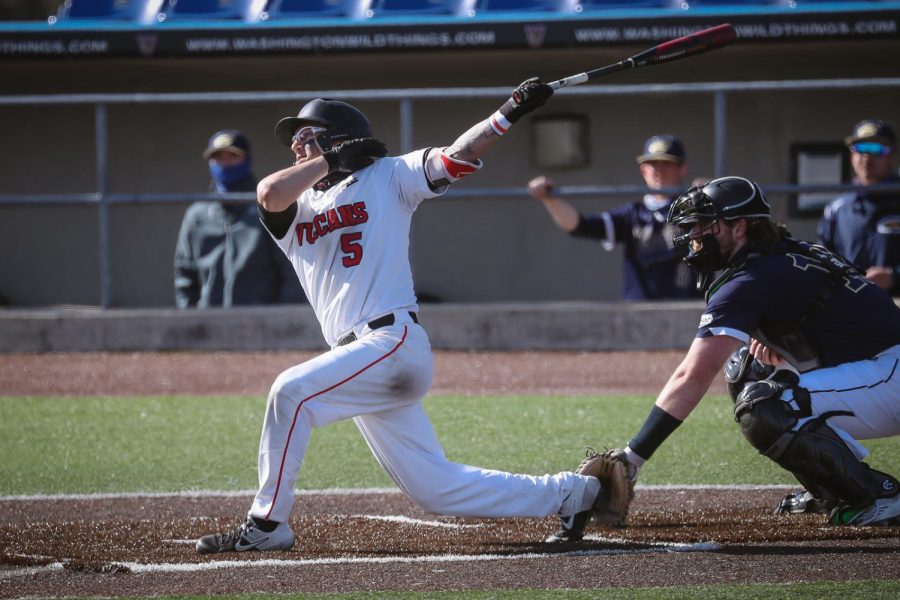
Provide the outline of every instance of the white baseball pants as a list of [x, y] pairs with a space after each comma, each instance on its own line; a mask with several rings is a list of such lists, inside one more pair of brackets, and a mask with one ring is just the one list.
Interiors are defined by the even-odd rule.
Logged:
[[288, 369], [277, 378], [270, 391], [259, 449], [259, 489], [249, 514], [280, 522], [288, 520], [295, 497], [294, 488], [313, 427], [321, 427], [338, 420], [352, 417], [378, 461], [398, 487], [426, 511], [439, 514], [487, 517], [532, 517], [557, 515], [570, 492], [587, 478], [568, 472], [538, 477], [484, 469], [448, 461], [420, 401], [430, 389], [433, 376], [433, 358], [426, 332], [403, 311], [395, 311], [395, 325], [364, 333], [357, 341], [335, 348], [303, 364]]
[[880, 354], [873, 359], [854, 362], [808, 372], [800, 375], [800, 385], [810, 391], [813, 415], [817, 415], [836, 410], [852, 411], [855, 416], [837, 416], [829, 419], [829, 423], [842, 429], [857, 439], [867, 439], [888, 437], [900, 434], [900, 344]]
[[[846, 442], [861, 461], [869, 452], [855, 440], [889, 437], [900, 434], [900, 344], [883, 352], [874, 358], [811, 371], [801, 374], [799, 384], [810, 392], [812, 417], [833, 411], [851, 411], [853, 416], [836, 416], [828, 419], [828, 423]], [[781, 398], [797, 408], [792, 391], [786, 390]], [[806, 420], [802, 420], [795, 428], [799, 427]]]

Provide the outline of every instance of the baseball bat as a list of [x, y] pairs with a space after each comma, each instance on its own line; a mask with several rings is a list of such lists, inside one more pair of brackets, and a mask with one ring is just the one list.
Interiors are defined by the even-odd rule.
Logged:
[[623, 70], [653, 65], [676, 60], [724, 47], [734, 42], [737, 34], [731, 24], [725, 23], [692, 34], [667, 41], [616, 63], [551, 82], [548, 85], [555, 90], [561, 88], [580, 84], [593, 79]]

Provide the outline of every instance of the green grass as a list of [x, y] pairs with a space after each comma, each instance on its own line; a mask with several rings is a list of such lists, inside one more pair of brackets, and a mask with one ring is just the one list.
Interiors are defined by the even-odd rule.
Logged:
[[[209, 489], [254, 489], [256, 485], [256, 453], [265, 400], [255, 397], [161, 397], [153, 398], [0, 398], [0, 491], [1, 495]], [[537, 474], [575, 468], [585, 448], [622, 445], [638, 429], [654, 399], [650, 397], [472, 397], [434, 396], [424, 403], [450, 459], [489, 468]], [[791, 477], [752, 449], [743, 439], [731, 417], [731, 403], [726, 397], [709, 397], [646, 465], [639, 480], [643, 483], [793, 483]], [[254, 594], [219, 596], [236, 600], [289, 599], [367, 600], [384, 598], [449, 600], [453, 598], [539, 600], [557, 598], [614, 600], [692, 598], [739, 599], [900, 598], [900, 581], [883, 581], [699, 586], [655, 588], [404, 593], [309, 594], [290, 595]], [[391, 487], [352, 423], [347, 420], [314, 432], [298, 486], [305, 488], [356, 487]], [[900, 438], [868, 441], [874, 468], [897, 472]]]
[[[0, 398], [0, 490], [1, 495], [52, 493], [255, 489], [256, 483], [256, 456], [265, 400], [257, 397], [33, 398]], [[472, 397], [434, 396], [424, 402], [449, 459], [483, 467], [536, 474], [575, 468], [582, 457], [584, 447], [622, 446], [639, 427], [653, 401], [652, 397]], [[743, 439], [731, 417], [731, 403], [726, 397], [707, 397], [687, 422], [662, 446], [642, 471], [640, 483], [794, 483], [791, 477], [755, 451]], [[298, 487], [312, 489], [336, 487], [388, 487], [392, 485], [372, 457], [353, 423], [345, 420], [314, 432]], [[900, 438], [867, 441], [873, 467], [896, 473]]]
[[[522, 590], [465, 592], [461, 591], [416, 593], [410, 592], [331, 594], [249, 594], [216, 596], [217, 600], [379, 600], [387, 598], [401, 600], [452, 600], [458, 598], [469, 600], [542, 600], [560, 598], [571, 600], [665, 600], [693, 599], [739, 600], [750, 599], [819, 600], [825, 598], [879, 600], [893, 600], [900, 595], [900, 581], [855, 581], [781, 584], [724, 585], [678, 587], [601, 589], [583, 590]], [[198, 600], [208, 596], [155, 596], [153, 600]]]

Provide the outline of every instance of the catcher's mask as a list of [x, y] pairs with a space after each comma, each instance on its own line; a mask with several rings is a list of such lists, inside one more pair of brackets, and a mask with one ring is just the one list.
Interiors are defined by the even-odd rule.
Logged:
[[[678, 230], [673, 239], [674, 246], [689, 246], [689, 251], [684, 261], [701, 274], [723, 268], [728, 265], [728, 257], [723, 256], [715, 236], [721, 220], [730, 221], [739, 219], [770, 218], [770, 206], [759, 186], [750, 180], [740, 177], [730, 176], [713, 180], [702, 186], [692, 187], [672, 202], [667, 221], [676, 226]], [[693, 231], [699, 223], [698, 231]]]
[[373, 137], [371, 126], [365, 115], [355, 107], [342, 101], [318, 98], [304, 105], [296, 117], [285, 117], [276, 124], [275, 135], [284, 144], [290, 148], [295, 132], [302, 127], [310, 126], [324, 129], [316, 135], [315, 142], [319, 149], [324, 152], [341, 142], [356, 138]]

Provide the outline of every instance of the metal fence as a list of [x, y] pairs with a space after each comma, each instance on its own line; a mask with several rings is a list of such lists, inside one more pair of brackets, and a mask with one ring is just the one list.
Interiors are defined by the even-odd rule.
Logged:
[[[432, 99], [465, 98], [505, 98], [510, 91], [505, 87], [475, 87], [469, 88], [379, 89], [363, 90], [326, 90], [299, 92], [166, 93], [144, 94], [15, 95], [0, 97], [0, 106], [27, 105], [94, 105], [96, 151], [96, 193], [81, 194], [0, 195], [0, 205], [69, 204], [96, 204], [98, 209], [100, 293], [100, 305], [105, 308], [110, 307], [110, 228], [109, 207], [113, 204], [160, 203], [208, 200], [252, 202], [253, 194], [108, 193], [108, 134], [107, 109], [110, 105], [133, 104], [168, 104], [298, 102], [321, 97], [339, 97], [345, 100], [379, 100], [396, 102], [398, 106], [401, 153], [412, 152], [414, 103]], [[856, 79], [726, 82], [699, 83], [581, 86], [559, 90], [560, 94], [584, 96], [613, 96], [670, 94], [674, 93], [713, 95], [714, 175], [721, 176], [727, 173], [727, 129], [728, 95], [751, 92], [815, 90], [835, 90], [900, 87], [900, 78], [864, 78]], [[609, 185], [605, 186], [561, 186], [558, 191], [561, 195], [598, 197], [645, 193], [648, 188], [632, 185]], [[849, 184], [821, 185], [797, 185], [786, 182], [776, 182], [763, 185], [769, 193], [831, 192], [864, 189]], [[524, 187], [454, 189], [446, 195], [455, 198], [521, 196], [528, 193]], [[883, 190], [900, 190], [900, 183], [877, 186]]]

